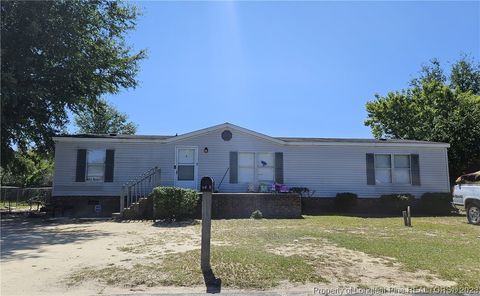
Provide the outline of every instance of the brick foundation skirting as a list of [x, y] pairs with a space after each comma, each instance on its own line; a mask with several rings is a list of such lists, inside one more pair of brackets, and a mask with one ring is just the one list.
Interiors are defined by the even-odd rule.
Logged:
[[[302, 209], [301, 199], [299, 195], [294, 193], [264, 194], [266, 193], [214, 193], [212, 196], [212, 218], [217, 219], [242, 218], [249, 218], [254, 210], [261, 210], [263, 218], [297, 218], [301, 217]], [[201, 197], [197, 206], [196, 215], [197, 219], [201, 217]]]
[[95, 217], [111, 217], [111, 214], [115, 212], [119, 212], [119, 196], [55, 196], [51, 198], [52, 211], [52, 215], [56, 217]]
[[[336, 198], [332, 197], [330, 198], [326, 197], [302, 197], [302, 214], [307, 215], [319, 215], [331, 213], [337, 213], [334, 203]], [[358, 198], [355, 206], [346, 211], [340, 213], [343, 214], [362, 214], [367, 216], [369, 215], [373, 216], [378, 215], [391, 215], [392, 213], [387, 210], [379, 198]], [[412, 207], [414, 207], [419, 203], [418, 199], [413, 202]], [[401, 215], [401, 212], [397, 213], [394, 215]]]
[[[291, 193], [272, 194], [258, 193], [214, 193], [212, 196], [212, 218], [217, 219], [242, 218], [249, 218], [254, 210], [260, 210], [265, 218], [297, 218], [303, 215], [319, 215], [331, 213], [337, 213], [334, 204], [335, 198], [317, 197], [300, 197], [299, 195]], [[70, 217], [111, 217], [112, 213], [119, 212], [119, 196], [77, 196], [73, 197], [69, 196], [56, 196], [51, 198], [52, 206], [52, 214], [57, 217], [65, 216]], [[386, 212], [384, 207], [378, 198], [358, 198], [355, 206], [339, 214], [359, 214], [369, 216], [392, 214]], [[195, 212], [195, 218], [201, 218], [201, 193]], [[151, 219], [153, 211], [153, 203], [150, 201], [147, 206], [148, 208], [145, 212], [150, 214], [144, 219]], [[394, 215], [401, 215], [400, 211]], [[414, 205], [419, 201], [415, 200]], [[415, 212], [419, 211], [414, 207]]]

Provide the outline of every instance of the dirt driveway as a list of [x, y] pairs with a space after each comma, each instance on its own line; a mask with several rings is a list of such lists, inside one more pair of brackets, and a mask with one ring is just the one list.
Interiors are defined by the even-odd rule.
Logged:
[[[59, 220], [45, 221], [33, 219], [23, 220], [1, 220], [1, 295], [80, 295], [142, 292], [203, 292], [205, 287], [183, 288], [179, 289], [170, 287], [136, 288], [110, 287], [94, 282], [89, 282], [78, 286], [70, 287], [65, 283], [65, 277], [72, 272], [87, 266], [129, 265], [133, 262], [139, 262], [148, 260], [141, 255], [121, 251], [121, 247], [152, 235], [166, 236], [175, 235], [195, 235], [194, 228], [182, 227], [175, 228], [153, 227], [151, 222], [118, 223], [107, 221], [85, 221]], [[164, 246], [163, 251], [173, 247], [179, 251], [192, 249], [199, 247], [188, 242], [184, 245], [174, 246]]]

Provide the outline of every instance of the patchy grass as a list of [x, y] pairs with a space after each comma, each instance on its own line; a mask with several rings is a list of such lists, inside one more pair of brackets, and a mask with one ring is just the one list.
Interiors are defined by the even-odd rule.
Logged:
[[[405, 269], [413, 271], [419, 269], [427, 270], [437, 274], [442, 278], [456, 282], [461, 287], [480, 288], [480, 256], [477, 249], [480, 244], [480, 228], [466, 223], [465, 217], [439, 217], [437, 218], [414, 218], [412, 228], [403, 227], [397, 218], [383, 219], [370, 219], [352, 218], [336, 219], [340, 228], [330, 233], [322, 233], [323, 237], [342, 246], [354, 250], [358, 250], [376, 256], [384, 256], [396, 258], [403, 265]], [[351, 225], [345, 225], [349, 220], [358, 230], [351, 229]]]
[[[216, 276], [222, 278], [222, 284], [228, 287], [237, 288], [246, 288], [263, 289], [277, 286], [282, 281], [287, 280], [292, 283], [325, 282], [325, 279], [318, 275], [313, 266], [306, 263], [300, 257], [294, 256], [287, 257], [265, 252], [258, 252], [245, 248], [225, 247], [214, 247], [212, 254], [212, 265]], [[167, 286], [192, 286], [204, 284], [200, 266], [200, 250], [195, 250], [182, 253], [169, 255], [159, 264], [136, 264], [130, 268], [118, 266], [110, 266], [98, 269], [86, 268], [80, 270], [69, 277], [67, 283], [71, 285], [93, 278], [108, 285], [135, 286], [139, 285], [154, 286], [160, 285]]]
[[336, 216], [307, 216], [302, 220], [230, 220], [214, 221], [212, 237], [232, 238], [232, 244], [245, 246], [260, 245], [280, 246], [287, 243], [307, 237], [325, 239], [348, 249], [364, 252], [373, 256], [394, 258], [403, 265], [404, 269], [412, 271], [420, 269], [429, 271], [447, 280], [455, 281], [461, 287], [480, 287], [480, 275], [478, 246], [480, 245], [480, 227], [467, 224], [465, 217], [431, 217], [413, 218], [413, 227], [404, 227], [402, 218], [367, 218]]
[[[245, 289], [267, 289], [288, 281], [295, 284], [327, 282], [326, 271], [338, 282], [351, 283], [359, 287], [368, 285], [358, 268], [353, 270], [351, 265], [369, 266], [372, 270], [376, 265], [383, 270], [402, 270], [413, 279], [423, 269], [424, 283], [434, 285], [438, 275], [441, 279], [456, 282], [458, 287], [480, 288], [480, 276], [478, 246], [480, 242], [480, 228], [466, 223], [464, 217], [443, 217], [413, 218], [413, 228], [404, 227], [402, 218], [365, 218], [334, 216], [308, 216], [304, 219], [292, 220], [215, 220], [212, 225], [212, 268], [216, 276], [222, 278], [222, 286]], [[204, 284], [200, 267], [199, 249], [157, 253], [147, 250], [169, 242], [164, 238], [149, 238], [128, 246], [118, 248], [122, 251], [135, 253], [139, 251], [147, 253], [149, 261], [126, 266], [109, 266], [102, 268], [85, 268], [71, 275], [68, 280], [72, 285], [92, 278], [108, 285], [145, 286], [167, 285], [172, 286], [192, 286]], [[386, 283], [393, 287], [408, 283], [418, 286], [415, 282], [402, 282], [396, 274], [380, 274], [386, 277]], [[192, 233], [200, 234], [200, 225], [192, 225]], [[184, 237], [191, 241], [193, 237]], [[221, 245], [214, 244], [221, 241]], [[358, 256], [365, 253], [369, 255]]]

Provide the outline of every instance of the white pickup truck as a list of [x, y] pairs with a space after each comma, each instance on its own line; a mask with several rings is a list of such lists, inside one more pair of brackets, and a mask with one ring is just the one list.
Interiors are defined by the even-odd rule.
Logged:
[[457, 179], [457, 185], [455, 185], [453, 192], [453, 205], [458, 209], [465, 209], [469, 223], [473, 224], [480, 225], [480, 181], [480, 170], [479, 172], [462, 176]]

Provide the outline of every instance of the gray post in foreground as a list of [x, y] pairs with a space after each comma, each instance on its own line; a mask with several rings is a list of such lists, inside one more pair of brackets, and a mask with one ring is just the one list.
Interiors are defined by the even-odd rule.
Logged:
[[202, 272], [211, 272], [210, 257], [210, 252], [211, 230], [211, 214], [212, 196], [212, 192], [202, 192], [202, 226], [201, 249], [201, 266]]
[[410, 227], [412, 226], [411, 219], [411, 214], [410, 205], [409, 207], [408, 205], [407, 210], [408, 226]]
[[206, 293], [219, 293], [221, 290], [221, 279], [215, 277], [211, 267], [210, 260], [211, 225], [212, 207], [212, 193], [214, 190], [214, 182], [213, 178], [209, 177], [204, 177], [201, 179], [202, 203], [202, 226], [201, 249], [201, 267], [206, 287]]
[[404, 221], [404, 225], [410, 227], [412, 226], [411, 221], [411, 215], [410, 206], [408, 206], [406, 211], [402, 211]]

